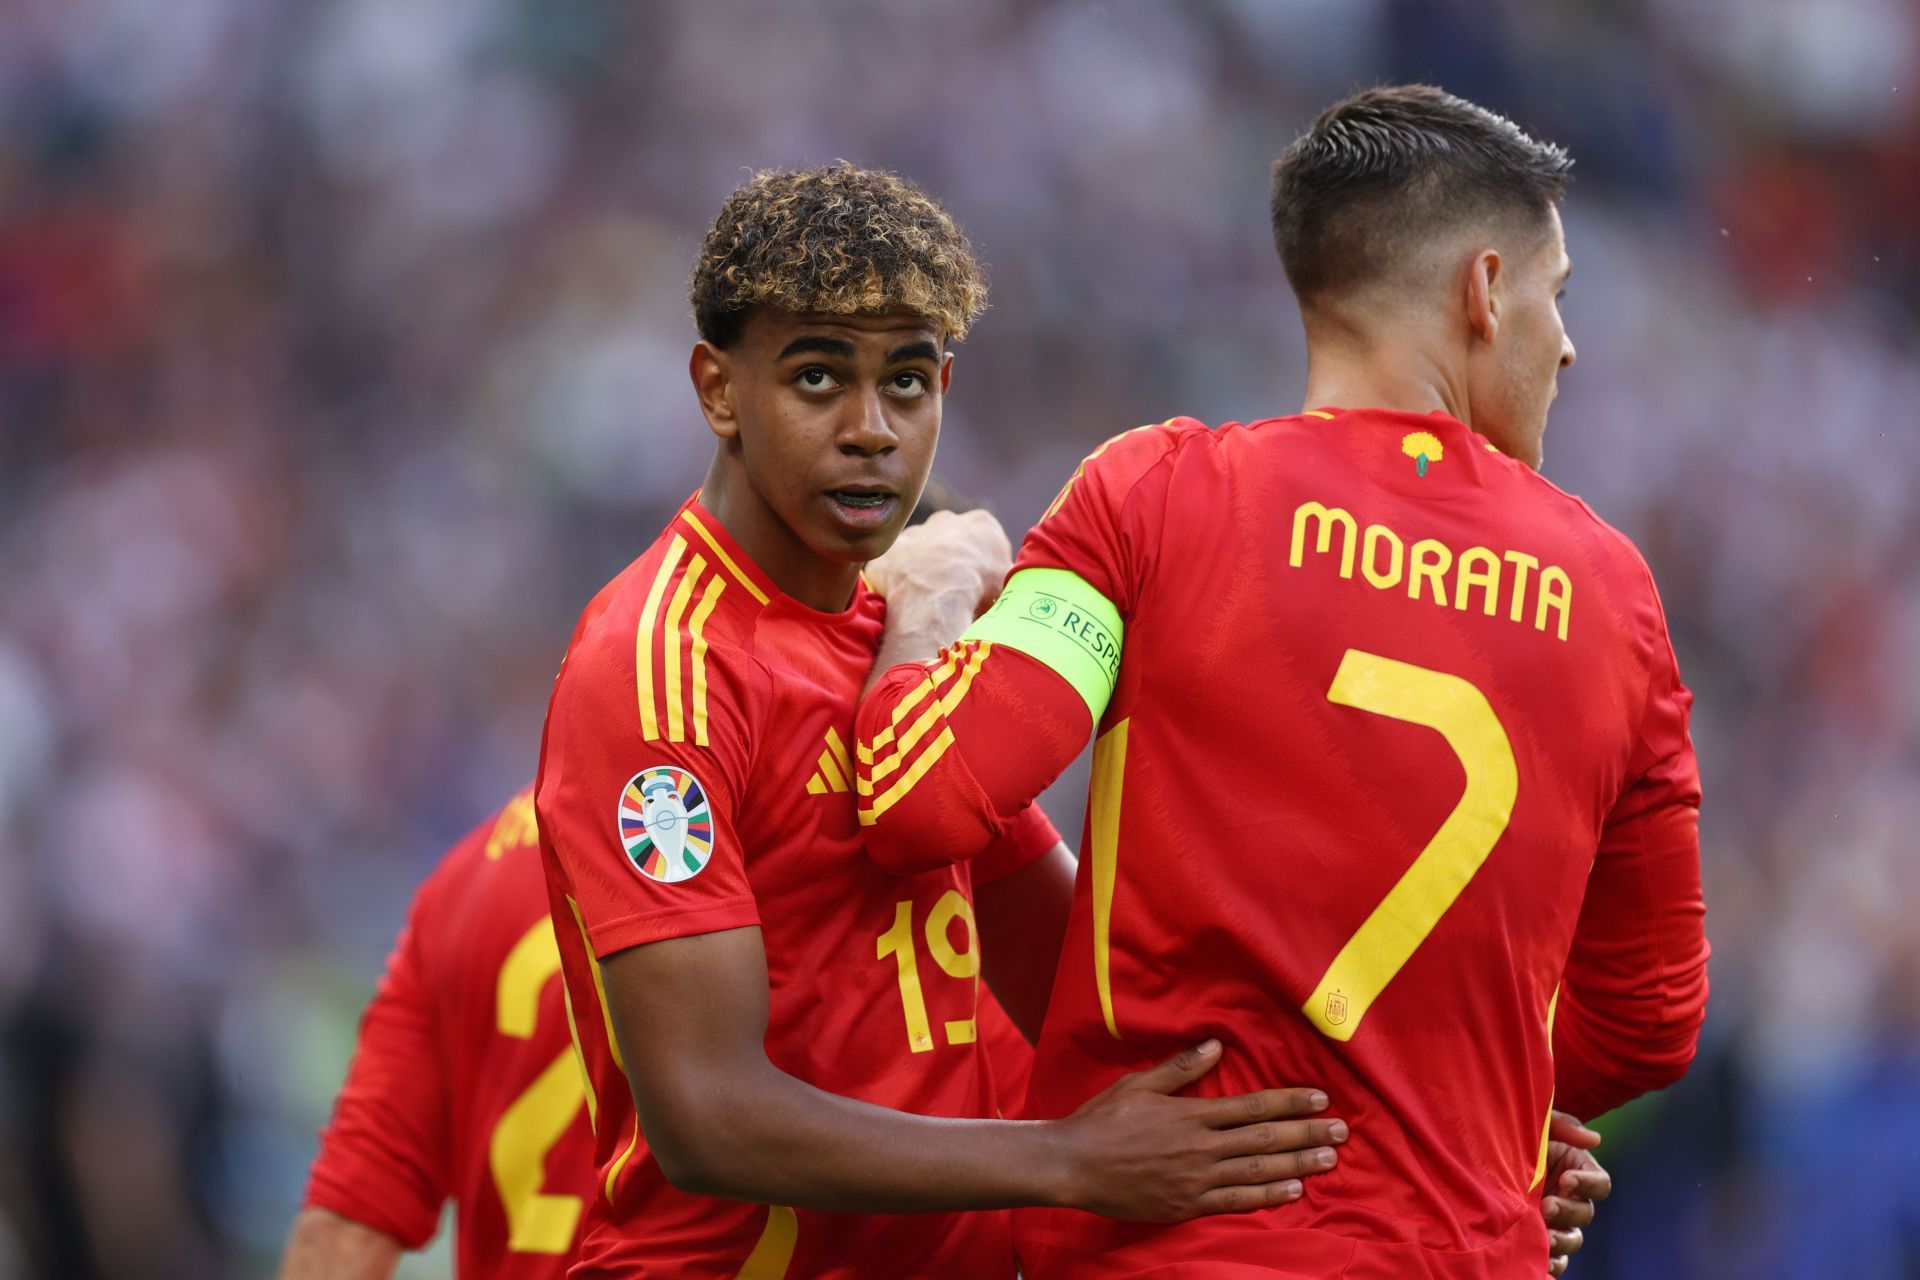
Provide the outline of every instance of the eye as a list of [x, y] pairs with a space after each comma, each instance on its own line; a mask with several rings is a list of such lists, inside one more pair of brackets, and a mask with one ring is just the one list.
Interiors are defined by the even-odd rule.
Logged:
[[891, 393], [900, 398], [916, 398], [926, 395], [930, 389], [930, 382], [922, 372], [908, 370], [900, 372], [892, 376], [888, 382], [888, 388]]
[[839, 383], [828, 370], [820, 366], [808, 366], [800, 371], [795, 378], [796, 384], [805, 390], [822, 392], [832, 390], [838, 387]]

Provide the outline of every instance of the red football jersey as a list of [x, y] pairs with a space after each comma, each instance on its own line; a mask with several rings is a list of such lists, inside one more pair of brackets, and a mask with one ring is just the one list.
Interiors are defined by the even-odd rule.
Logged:
[[594, 1181], [582, 1078], [570, 1039], [536, 836], [530, 789], [452, 848], [419, 890], [361, 1027], [359, 1043], [310, 1178], [306, 1204], [341, 1214], [418, 1249], [432, 1237], [448, 1197], [456, 1204], [457, 1274], [464, 1280], [554, 1280], [566, 1273]]
[[[1675, 1078], [1690, 1060], [1707, 991], [1696, 826], [1699, 791], [1682, 687], [1649, 571], [1629, 542], [1577, 502], [1446, 415], [1322, 411], [1215, 430], [1184, 419], [1120, 436], [1087, 462], [1026, 541], [1016, 567], [1070, 570], [1112, 602], [1123, 623], [1114, 690], [1100, 723], [1075, 909], [1029, 1095], [1029, 1115], [1060, 1115], [1112, 1079], [1214, 1034], [1227, 1053], [1198, 1089], [1212, 1095], [1280, 1085], [1321, 1085], [1352, 1130], [1334, 1171], [1308, 1180], [1303, 1200], [1272, 1211], [1148, 1228], [1050, 1209], [1016, 1214], [1019, 1253], [1029, 1277], [1163, 1274], [1500, 1278], [1542, 1275], [1548, 1246], [1539, 1209], [1548, 1111], [1559, 1082], [1563, 1105], [1589, 1114]], [[971, 640], [949, 652], [981, 671], [924, 732], [934, 743], [893, 762], [920, 780], [876, 809], [875, 856], [898, 869], [991, 831], [1085, 742], [1089, 704], [1054, 670], [1009, 643]], [[1114, 653], [1113, 638], [1062, 603], [1037, 598], [1012, 605], [1096, 655]], [[883, 677], [859, 716], [862, 748], [927, 675], [909, 666]]]
[[833, 1093], [924, 1115], [993, 1116], [992, 1085], [976, 1043], [979, 957], [971, 903], [972, 878], [1008, 873], [1048, 850], [1058, 837], [1036, 809], [989, 867], [949, 867], [906, 878], [881, 873], [865, 856], [855, 815], [853, 716], [883, 629], [883, 602], [861, 585], [846, 611], [822, 614], [781, 593], [697, 500], [690, 500], [649, 550], [593, 599], [576, 629], [550, 704], [536, 792], [545, 862], [571, 1007], [595, 1102], [599, 1181], [574, 1277], [768, 1277], [939, 1276], [987, 1278], [1012, 1274], [1006, 1214], [857, 1215], [817, 1213], [688, 1194], [673, 1188], [649, 1155], [600, 990], [599, 958], [641, 944], [754, 924], [762, 929], [771, 988], [767, 1054], [784, 1071]]

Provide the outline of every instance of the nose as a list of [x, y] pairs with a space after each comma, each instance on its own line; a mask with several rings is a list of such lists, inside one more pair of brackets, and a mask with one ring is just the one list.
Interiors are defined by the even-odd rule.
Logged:
[[1574, 343], [1569, 336], [1563, 334], [1563, 345], [1560, 362], [1560, 369], [1569, 369], [1576, 363], [1577, 353]]
[[842, 453], [852, 456], [872, 457], [890, 452], [898, 446], [899, 440], [887, 416], [882, 398], [877, 389], [869, 389], [865, 395], [848, 398], [849, 412], [841, 427], [838, 443]]

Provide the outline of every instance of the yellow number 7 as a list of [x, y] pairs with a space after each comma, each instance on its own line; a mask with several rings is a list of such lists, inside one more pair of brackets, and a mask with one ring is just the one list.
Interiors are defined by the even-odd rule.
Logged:
[[1347, 651], [1327, 696], [1332, 702], [1439, 731], [1459, 759], [1465, 773], [1465, 788], [1455, 808], [1401, 878], [1338, 953], [1302, 1009], [1322, 1033], [1341, 1042], [1352, 1038], [1371, 1006], [1479, 870], [1508, 825], [1517, 794], [1517, 772], [1509, 738], [1482, 692], [1465, 679], [1356, 650]]

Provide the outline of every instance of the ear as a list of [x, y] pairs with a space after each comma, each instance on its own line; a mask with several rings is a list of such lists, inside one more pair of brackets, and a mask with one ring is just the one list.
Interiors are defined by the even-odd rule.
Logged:
[[1504, 283], [1502, 260], [1497, 250], [1486, 248], [1477, 252], [1469, 261], [1464, 299], [1466, 320], [1470, 332], [1481, 341], [1489, 343], [1494, 341], [1500, 321]]
[[939, 378], [941, 396], [945, 397], [949, 390], [954, 362], [954, 353], [949, 351], [945, 353], [942, 360]]
[[703, 413], [711, 431], [722, 440], [736, 438], [739, 430], [732, 393], [732, 361], [728, 353], [703, 340], [695, 344], [690, 357], [689, 374]]

